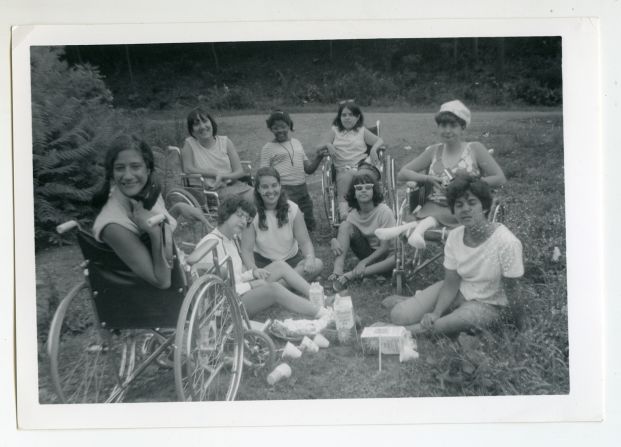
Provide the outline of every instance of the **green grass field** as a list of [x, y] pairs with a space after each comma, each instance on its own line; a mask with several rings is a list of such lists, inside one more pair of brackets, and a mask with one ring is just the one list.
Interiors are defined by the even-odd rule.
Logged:
[[[480, 141], [494, 152], [494, 156], [505, 171], [508, 182], [500, 193], [506, 208], [505, 223], [523, 243], [525, 264], [524, 293], [513, 306], [519, 328], [509, 324], [501, 330], [472, 337], [463, 335], [457, 338], [419, 338], [420, 359], [401, 365], [396, 356], [384, 356], [382, 372], [378, 372], [377, 356], [366, 356], [358, 345], [352, 347], [334, 346], [292, 362], [292, 378], [269, 388], [262, 376], [245, 375], [237, 398], [244, 400], [496, 395], [564, 394], [569, 392], [566, 262], [563, 255], [556, 262], [551, 259], [555, 247], [565, 254], [565, 222], [563, 156], [563, 124], [561, 111], [475, 112], [473, 122], [466, 132], [466, 139]], [[428, 145], [438, 140], [432, 113], [370, 113], [365, 116], [367, 126], [381, 120], [381, 134], [398, 167], [417, 155]], [[43, 283], [38, 298], [41, 309], [49, 297], [50, 309], [81, 276], [79, 250], [74, 245], [45, 249], [37, 254], [37, 279]], [[260, 148], [271, 138], [262, 115], [238, 115], [218, 118], [219, 133], [231, 137], [242, 158], [257, 163]], [[153, 117], [146, 115], [128, 117], [128, 125], [139, 132], [154, 146], [181, 145], [186, 133], [183, 117]], [[364, 326], [380, 321], [388, 321], [388, 311], [381, 307], [381, 300], [393, 291], [391, 282], [380, 285], [369, 279], [350, 287], [356, 311]], [[131, 401], [163, 401], [175, 399], [172, 371], [154, 368], [127, 397]], [[317, 254], [325, 263], [324, 279], [331, 272], [332, 264], [328, 243], [333, 234], [323, 212], [319, 169], [308, 181], [319, 226], [313, 237]], [[293, 114], [296, 136], [310, 156], [334, 117], [331, 113]], [[441, 267], [436, 267], [409, 283], [411, 290], [420, 289], [441, 278]], [[52, 392], [46, 373], [46, 355], [40, 350], [40, 388], [42, 401], [46, 401]], [[271, 309], [255, 319], [288, 316], [282, 309]], [[163, 166], [163, 152], [157, 156]]]

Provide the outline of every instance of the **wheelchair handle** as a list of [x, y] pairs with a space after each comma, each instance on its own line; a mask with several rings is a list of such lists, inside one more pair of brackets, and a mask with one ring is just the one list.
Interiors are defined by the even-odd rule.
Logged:
[[74, 228], [79, 227], [79, 226], [78, 222], [74, 220], [70, 220], [61, 224], [59, 224], [56, 228], [57, 233], [62, 234]]
[[167, 221], [167, 217], [163, 214], [160, 213], [153, 216], [148, 219], [147, 220], [147, 224], [151, 227], [152, 227], [161, 223]]

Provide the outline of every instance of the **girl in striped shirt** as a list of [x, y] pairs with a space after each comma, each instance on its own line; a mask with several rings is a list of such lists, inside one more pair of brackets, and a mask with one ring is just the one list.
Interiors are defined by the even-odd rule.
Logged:
[[298, 205], [303, 214], [307, 229], [312, 232], [315, 228], [315, 221], [313, 211], [313, 204], [307, 188], [305, 174], [311, 174], [315, 172], [324, 155], [328, 154], [326, 148], [317, 151], [313, 160], [309, 160], [299, 140], [289, 136], [289, 131], [293, 131], [294, 126], [289, 114], [283, 111], [273, 111], [266, 121], [267, 126], [274, 136], [273, 140], [265, 144], [261, 151], [259, 167], [271, 167], [277, 170], [280, 175], [282, 189], [287, 192], [287, 197]]

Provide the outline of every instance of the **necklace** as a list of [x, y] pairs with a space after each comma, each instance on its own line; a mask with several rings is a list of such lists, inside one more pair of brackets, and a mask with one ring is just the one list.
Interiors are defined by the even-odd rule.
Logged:
[[474, 227], [466, 228], [464, 235], [464, 244], [471, 247], [477, 247], [488, 239], [491, 235], [495, 226], [489, 222], [485, 222], [483, 225]]
[[291, 149], [291, 153], [289, 150], [285, 145], [279, 142], [278, 143], [286, 152], [290, 160], [292, 167], [294, 164], [294, 159], [293, 161], [294, 155], [294, 150], [292, 142], [290, 140]]

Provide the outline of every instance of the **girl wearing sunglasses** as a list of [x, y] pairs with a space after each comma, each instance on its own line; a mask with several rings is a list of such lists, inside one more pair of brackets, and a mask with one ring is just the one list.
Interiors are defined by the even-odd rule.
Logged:
[[[332, 239], [331, 247], [335, 257], [333, 272], [329, 278], [332, 282], [333, 289], [338, 292], [346, 288], [350, 281], [377, 274], [390, 275], [395, 264], [392, 241], [381, 241], [373, 234], [377, 228], [389, 228], [395, 225], [395, 218], [389, 207], [383, 203], [383, 196], [378, 182], [373, 174], [367, 171], [361, 171], [354, 176], [346, 196], [347, 203], [351, 209], [346, 219], [339, 227], [337, 238]], [[360, 261], [351, 271], [344, 272], [345, 259], [350, 248]]]

